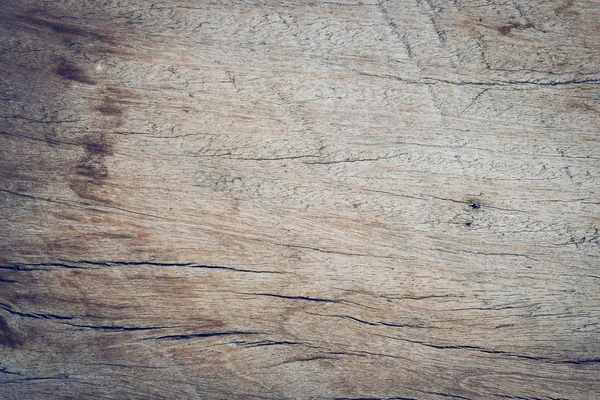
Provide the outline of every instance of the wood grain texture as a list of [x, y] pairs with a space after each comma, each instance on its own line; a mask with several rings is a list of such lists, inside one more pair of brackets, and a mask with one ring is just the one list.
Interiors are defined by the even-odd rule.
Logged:
[[0, 399], [454, 399], [587, 400], [600, 398], [600, 2], [596, 0], [408, 0], [354, 1], [32, 0], [3, 0], [0, 19]]

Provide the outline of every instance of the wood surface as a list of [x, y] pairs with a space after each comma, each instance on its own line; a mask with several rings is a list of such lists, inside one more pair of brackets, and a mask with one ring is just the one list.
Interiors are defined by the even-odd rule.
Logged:
[[596, 0], [382, 0], [378, 1], [4, 0], [0, 3], [0, 399], [447, 399], [600, 400], [600, 1]]

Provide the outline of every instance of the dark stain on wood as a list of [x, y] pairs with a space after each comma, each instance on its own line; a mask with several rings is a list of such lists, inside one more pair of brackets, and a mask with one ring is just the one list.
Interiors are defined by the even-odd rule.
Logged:
[[106, 158], [114, 154], [114, 141], [108, 139], [104, 134], [99, 135], [91, 135], [87, 136], [81, 140], [80, 144], [84, 150], [84, 154], [74, 166], [75, 175], [70, 177], [70, 187], [80, 198], [95, 201], [106, 202], [103, 196], [93, 193], [95, 189], [101, 187], [109, 178], [109, 170], [106, 162]]
[[106, 99], [104, 103], [96, 108], [97, 111], [106, 116], [110, 116], [114, 117], [123, 115], [123, 110], [116, 103], [109, 101], [111, 100]]
[[90, 156], [83, 159], [76, 165], [76, 174], [85, 176], [91, 179], [96, 182], [106, 179], [108, 176], [108, 170], [106, 166], [103, 162], [102, 158], [94, 156]]
[[13, 348], [19, 348], [23, 343], [21, 339], [8, 325], [5, 319], [0, 316], [0, 345], [3, 346]]
[[130, 92], [127, 90], [118, 88], [110, 87], [105, 90], [106, 93], [99, 105], [95, 106], [92, 110], [102, 115], [101, 124], [111, 126], [103, 126], [103, 128], [113, 128], [122, 124], [122, 117], [126, 110], [123, 105], [127, 101], [130, 96]]
[[114, 42], [111, 36], [90, 31], [79, 27], [30, 16], [17, 16], [16, 19], [20, 20], [34, 27], [49, 30], [55, 33], [67, 36], [74, 36], [106, 42]]
[[104, 136], [100, 136], [99, 140], [90, 140], [93, 138], [87, 138], [88, 142], [84, 144], [86, 152], [90, 155], [99, 156], [103, 157], [113, 155], [114, 153], [111, 143], [110, 145], [106, 140]]
[[503, 35], [508, 35], [511, 33], [513, 29], [527, 29], [532, 27], [532, 25], [531, 24], [511, 23], [510, 24], [502, 25], [497, 28], [498, 32]]
[[70, 62], [65, 59], [61, 59], [59, 65], [56, 70], [56, 74], [65, 79], [71, 81], [73, 81], [90, 85], [96, 85], [96, 81], [89, 77], [82, 69]]

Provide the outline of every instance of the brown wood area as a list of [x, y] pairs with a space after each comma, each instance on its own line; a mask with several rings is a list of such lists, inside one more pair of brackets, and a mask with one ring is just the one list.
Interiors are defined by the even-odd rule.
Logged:
[[600, 2], [596, 0], [261, 0], [230, 1], [178, 0], [4, 0], [0, 2], [0, 400], [165, 399], [600, 400]]

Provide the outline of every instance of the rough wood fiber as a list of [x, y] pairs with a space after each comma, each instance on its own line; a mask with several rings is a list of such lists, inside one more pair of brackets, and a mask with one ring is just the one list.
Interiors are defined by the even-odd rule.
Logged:
[[0, 393], [1, 399], [523, 399], [600, 399], [600, 184], [600, 3], [596, 0], [493, 0], [319, 1], [65, 0], [61, 1], [3, 0], [0, 7]]

